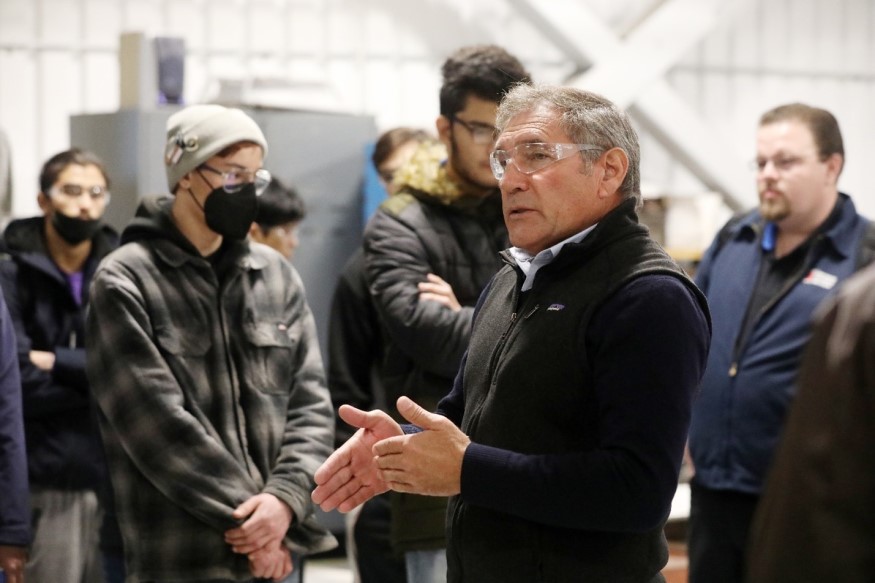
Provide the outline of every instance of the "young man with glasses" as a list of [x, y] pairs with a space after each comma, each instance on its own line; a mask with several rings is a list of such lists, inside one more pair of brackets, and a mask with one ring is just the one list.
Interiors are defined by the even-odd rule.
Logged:
[[168, 119], [165, 158], [168, 185], [174, 196], [146, 200], [122, 235], [123, 245], [104, 261], [94, 279], [88, 323], [89, 369], [106, 447], [129, 579], [140, 581], [250, 581], [259, 577], [300, 582], [301, 566], [296, 555], [327, 550], [337, 544], [331, 535], [316, 523], [308, 496], [314, 469], [330, 450], [334, 423], [313, 321], [299, 275], [283, 257], [261, 245], [250, 245], [245, 238], [256, 215], [258, 198], [271, 179], [261, 165], [268, 148], [260, 128], [245, 112], [216, 105], [195, 105], [174, 114]]
[[[444, 150], [425, 143], [393, 177], [397, 192], [381, 205], [367, 226], [364, 236], [365, 264], [370, 291], [385, 331], [381, 380], [390, 404], [404, 394], [431, 406], [447, 391], [469, 340], [472, 309], [480, 292], [501, 264], [497, 253], [507, 245], [507, 236], [501, 217], [501, 200], [488, 161], [494, 137], [495, 113], [501, 98], [513, 84], [529, 81], [529, 75], [519, 61], [498, 45], [480, 45], [461, 48], [448, 57], [442, 67], [443, 81], [440, 92], [440, 113], [435, 126]], [[408, 583], [430, 583], [445, 580], [445, 498], [398, 495], [392, 499], [391, 538], [396, 553], [406, 555]]]
[[864, 262], [861, 244], [868, 237], [870, 222], [859, 215], [850, 197], [838, 191], [837, 183], [845, 161], [842, 138], [836, 118], [826, 110], [798, 103], [778, 106], [762, 115], [756, 137], [756, 180], [760, 207], [730, 221], [707, 250], [697, 272], [696, 281], [709, 300], [714, 320], [714, 340], [702, 386], [694, 407], [689, 442], [693, 466], [689, 543], [691, 583], [739, 583], [745, 579], [745, 556], [751, 521], [796, 389], [796, 381], [802, 350], [810, 336], [811, 317], [816, 307]]
[[327, 509], [346, 511], [385, 489], [451, 497], [448, 512], [448, 582], [453, 583], [528, 583], [534, 581], [597, 581], [607, 583], [659, 583], [669, 554], [663, 528], [677, 484], [692, 400], [706, 360], [711, 330], [705, 298], [638, 221], [635, 209], [640, 199], [638, 138], [627, 116], [608, 100], [589, 92], [563, 87], [518, 85], [501, 101], [496, 122], [499, 131], [492, 159], [512, 248], [502, 252], [503, 265], [479, 298], [467, 350], [450, 393], [440, 401], [435, 415], [403, 396], [397, 407], [409, 425], [401, 426], [383, 412], [342, 407], [341, 418], [361, 429], [317, 471], [313, 499]]
[[37, 202], [44, 215], [12, 221], [4, 232], [4, 245], [11, 257], [0, 263], [0, 284], [6, 297], [17, 338], [34, 533], [25, 574], [26, 581], [58, 581], [89, 582], [102, 580], [98, 538], [101, 510], [97, 494], [106, 472], [96, 424], [91, 413], [91, 388], [85, 374], [85, 315], [89, 300], [89, 286], [99, 262], [117, 245], [117, 234], [101, 221], [110, 199], [108, 175], [101, 160], [92, 153], [75, 148], [59, 153], [44, 163], [40, 175]]

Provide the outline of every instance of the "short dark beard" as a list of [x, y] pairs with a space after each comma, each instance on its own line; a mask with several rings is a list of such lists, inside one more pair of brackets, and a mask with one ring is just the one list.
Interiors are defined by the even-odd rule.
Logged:
[[786, 198], [781, 197], [779, 204], [775, 204], [775, 200], [766, 205], [761, 202], [759, 206], [760, 213], [767, 221], [778, 222], [786, 218], [791, 214], [792, 210]]

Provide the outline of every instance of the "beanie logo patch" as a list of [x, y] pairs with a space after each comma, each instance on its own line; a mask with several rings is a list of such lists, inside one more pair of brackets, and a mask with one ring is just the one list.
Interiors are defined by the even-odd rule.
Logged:
[[174, 165], [179, 161], [184, 152], [190, 152], [198, 149], [198, 140], [197, 136], [192, 136], [186, 137], [179, 131], [175, 136], [168, 141], [165, 153], [165, 164], [169, 166]]

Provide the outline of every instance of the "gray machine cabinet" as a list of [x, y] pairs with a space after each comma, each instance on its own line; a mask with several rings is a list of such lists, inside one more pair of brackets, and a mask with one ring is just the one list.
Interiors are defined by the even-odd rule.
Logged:
[[[265, 166], [271, 173], [298, 190], [306, 204], [307, 215], [299, 230], [300, 245], [295, 254], [294, 263], [304, 282], [317, 325], [323, 357], [327, 356], [326, 347], [330, 303], [337, 277], [344, 263], [360, 243], [362, 231], [362, 184], [364, 175], [366, 146], [375, 140], [376, 129], [373, 117], [316, 112], [257, 109], [246, 109], [265, 133], [269, 146]], [[120, 232], [133, 216], [140, 198], [145, 195], [168, 192], [163, 164], [166, 119], [179, 108], [168, 107], [156, 110], [122, 110], [114, 113], [71, 116], [71, 144], [92, 150], [105, 161], [111, 180], [112, 199], [106, 214], [106, 221]]]

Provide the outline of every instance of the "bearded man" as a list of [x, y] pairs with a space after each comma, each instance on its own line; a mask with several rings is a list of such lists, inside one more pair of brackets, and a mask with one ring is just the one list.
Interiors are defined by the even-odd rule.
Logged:
[[704, 380], [693, 410], [689, 446], [694, 468], [689, 537], [691, 583], [741, 583], [749, 528], [794, 394], [801, 353], [810, 336], [811, 315], [817, 306], [837, 289], [839, 284], [870, 258], [866, 242], [872, 240], [870, 222], [859, 215], [850, 197], [838, 191], [837, 184], [845, 159], [841, 133], [835, 117], [828, 111], [799, 103], [780, 106], [765, 113], [759, 123], [755, 166], [760, 208], [729, 221], [706, 252], [695, 280], [707, 297], [713, 316], [713, 339]]

